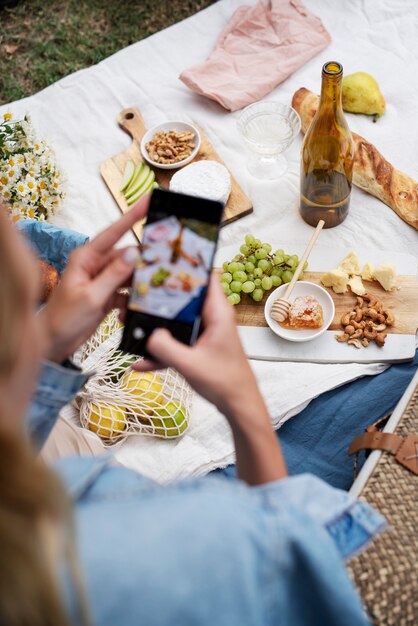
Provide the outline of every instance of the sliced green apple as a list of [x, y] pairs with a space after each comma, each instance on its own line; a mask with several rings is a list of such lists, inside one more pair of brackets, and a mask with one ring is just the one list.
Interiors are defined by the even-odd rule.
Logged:
[[137, 182], [145, 166], [145, 164], [141, 161], [136, 165], [133, 176], [128, 186], [124, 191], [125, 195], [131, 191], [136, 185]]
[[126, 163], [121, 183], [120, 187], [120, 191], [123, 192], [128, 188], [131, 181], [134, 175], [135, 171], [135, 165], [134, 161], [130, 160], [129, 159]]
[[141, 198], [144, 194], [148, 192], [153, 188], [155, 179], [155, 173], [150, 169], [148, 176], [144, 181], [142, 185], [135, 194], [126, 199], [129, 206]]
[[139, 175], [129, 189], [125, 194], [125, 195], [128, 200], [131, 196], [135, 195], [149, 177], [151, 170], [148, 165], [144, 165]]

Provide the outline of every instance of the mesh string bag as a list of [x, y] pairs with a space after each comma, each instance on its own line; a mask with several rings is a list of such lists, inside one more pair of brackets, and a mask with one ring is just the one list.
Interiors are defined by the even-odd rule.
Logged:
[[128, 437], [142, 435], [171, 439], [183, 435], [189, 424], [192, 392], [184, 378], [171, 368], [157, 372], [136, 372], [130, 368], [131, 364], [141, 358], [121, 352], [118, 348], [122, 333], [122, 328], [116, 311], [112, 311], [105, 319], [96, 332], [79, 350], [74, 356], [74, 360], [90, 377], [75, 399], [82, 426], [97, 434], [105, 446], [110, 446], [120, 443]]

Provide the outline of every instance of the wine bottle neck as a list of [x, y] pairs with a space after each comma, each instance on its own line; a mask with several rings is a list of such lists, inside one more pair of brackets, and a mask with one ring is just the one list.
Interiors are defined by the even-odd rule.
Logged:
[[342, 108], [342, 83], [343, 69], [340, 63], [334, 62], [328, 62], [323, 66], [322, 73], [322, 80], [320, 104], [321, 105], [334, 108], [332, 109]]

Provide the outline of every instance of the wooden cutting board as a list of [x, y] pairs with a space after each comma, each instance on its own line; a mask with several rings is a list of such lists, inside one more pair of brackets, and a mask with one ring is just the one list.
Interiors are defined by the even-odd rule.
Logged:
[[[418, 282], [414, 276], [398, 276], [399, 290], [389, 292], [385, 291], [377, 281], [364, 281], [365, 288], [378, 297], [384, 303], [384, 307], [394, 312], [396, 321], [393, 327], [388, 327], [388, 332], [396, 334], [415, 334], [418, 326]], [[264, 306], [269, 293], [264, 295], [264, 299], [259, 303], [252, 301], [250, 297], [243, 297], [242, 302], [235, 307], [237, 326], [268, 327], [264, 314]], [[343, 294], [337, 294], [331, 289], [327, 289], [335, 304], [335, 314], [333, 322], [328, 330], [337, 331], [342, 330], [340, 320], [343, 314], [352, 309], [356, 302], [356, 298], [350, 291]], [[302, 279], [323, 286], [320, 279], [324, 272], [305, 272]]]
[[[129, 148], [102, 163], [100, 171], [103, 178], [122, 212], [126, 213], [130, 209], [123, 195], [119, 190], [120, 184], [126, 163], [130, 159], [137, 163], [142, 160], [139, 144], [147, 129], [140, 113], [136, 108], [129, 108], [121, 111], [118, 117], [118, 122], [121, 128], [131, 136], [133, 140]], [[251, 213], [253, 209], [251, 201], [231, 174], [231, 192], [224, 210], [222, 225], [228, 224]], [[225, 165], [210, 142], [203, 130], [199, 128], [201, 139], [201, 146], [198, 154], [192, 162], [200, 160], [215, 160]], [[154, 168], [156, 180], [161, 187], [168, 188], [171, 177], [177, 170], [165, 170]], [[142, 235], [142, 224], [138, 224], [132, 229], [139, 240]]]
[[[365, 249], [357, 250], [361, 268], [368, 260], [374, 267], [390, 260], [397, 267], [399, 289], [388, 293], [375, 281], [363, 281], [366, 289], [380, 298], [387, 309], [392, 310], [395, 316], [395, 325], [388, 329], [389, 334], [384, 347], [380, 348], [372, 342], [368, 348], [357, 349], [344, 343], [337, 342], [334, 336], [336, 332], [341, 332], [340, 319], [343, 314], [352, 308], [357, 298], [350, 292], [338, 295], [329, 288], [328, 291], [333, 299], [336, 311], [333, 322], [328, 330], [315, 340], [301, 343], [290, 342], [275, 335], [268, 326], [264, 317], [264, 307], [267, 294], [261, 303], [256, 303], [248, 296], [243, 295], [241, 304], [234, 307], [239, 334], [246, 354], [250, 358], [263, 360], [323, 363], [366, 363], [406, 361], [412, 359], [415, 353], [416, 333], [418, 325], [418, 296], [417, 261], [415, 257], [404, 253]], [[304, 273], [303, 279], [319, 284], [323, 273], [338, 265], [351, 249], [325, 247], [317, 244], [312, 251], [309, 261], [309, 271]], [[232, 259], [237, 252], [238, 245], [221, 248], [216, 255], [216, 267], [220, 267], [224, 261]], [[273, 246], [274, 249], [282, 248], [300, 256], [305, 248], [281, 243]]]

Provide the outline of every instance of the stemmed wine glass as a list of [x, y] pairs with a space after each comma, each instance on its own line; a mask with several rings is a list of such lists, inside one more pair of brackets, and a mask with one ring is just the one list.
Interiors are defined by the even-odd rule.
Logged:
[[247, 163], [248, 170], [258, 179], [272, 180], [280, 177], [287, 171], [287, 160], [282, 154], [290, 145], [300, 130], [301, 122], [298, 113], [291, 107], [278, 102], [258, 102], [245, 107], [237, 121], [238, 128], [251, 152], [251, 155]]

